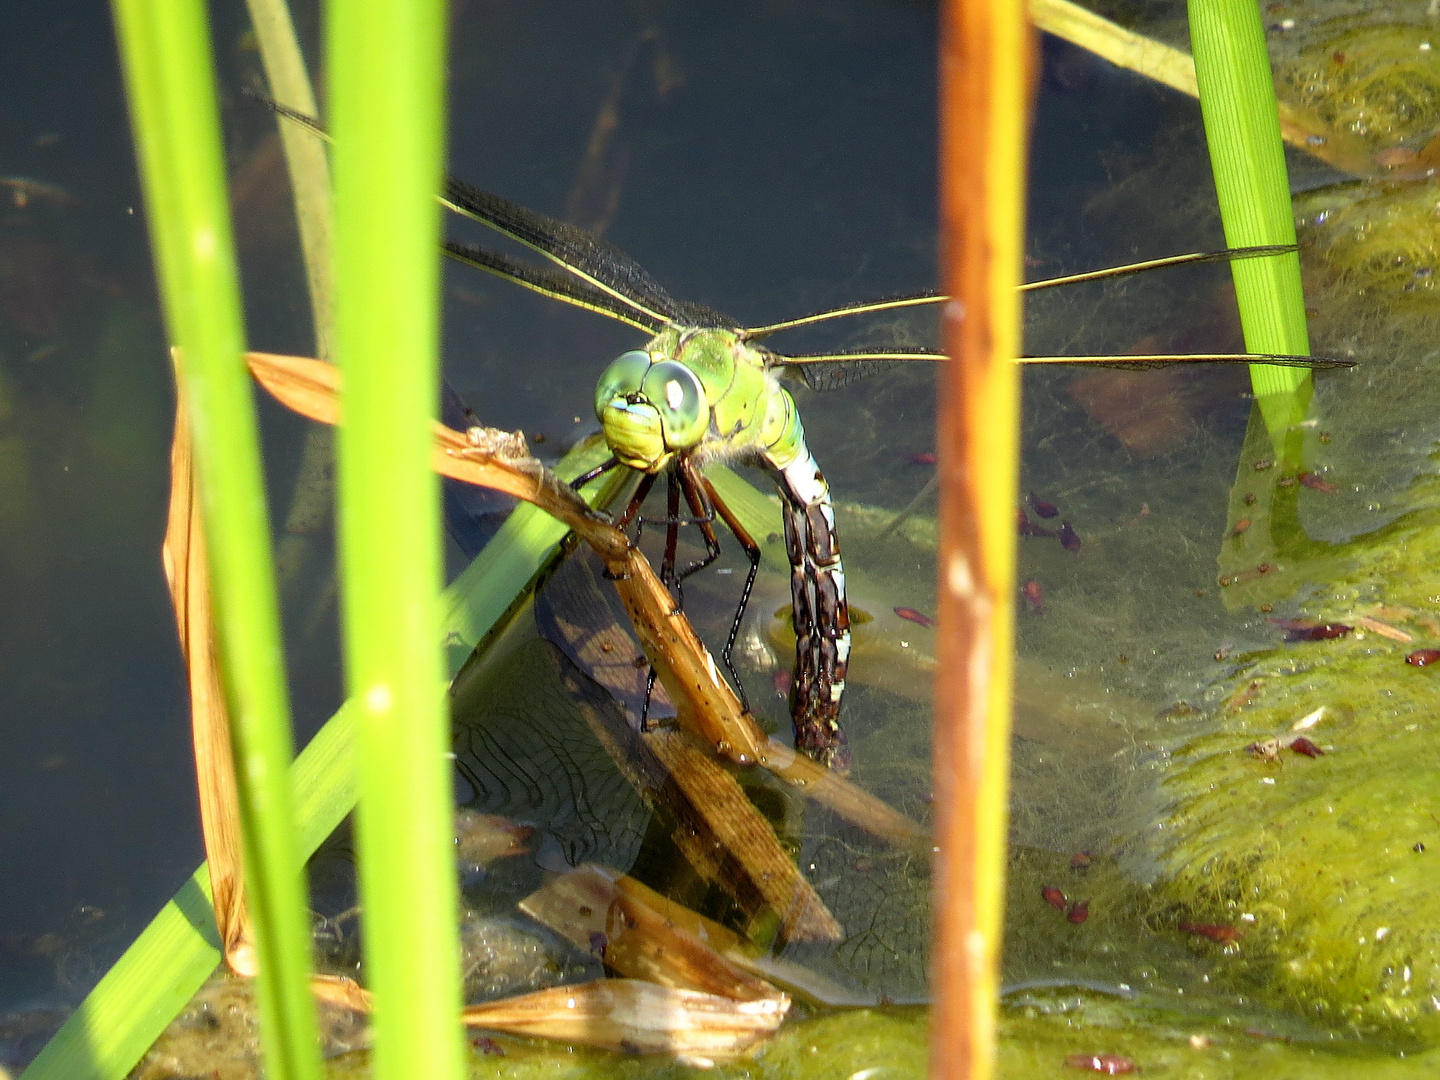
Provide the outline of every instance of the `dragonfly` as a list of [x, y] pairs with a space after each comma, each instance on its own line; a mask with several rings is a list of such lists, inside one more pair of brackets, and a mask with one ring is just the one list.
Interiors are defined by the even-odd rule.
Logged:
[[[450, 211], [475, 221], [549, 260], [550, 265], [522, 260], [484, 247], [448, 240], [442, 245], [445, 256], [556, 300], [620, 322], [648, 336], [646, 342], [614, 359], [598, 377], [593, 408], [612, 456], [572, 483], [579, 489], [618, 467], [637, 471], [640, 482], [616, 522], [622, 528], [662, 523], [667, 530], [660, 577], [682, 603], [684, 580], [715, 562], [721, 551], [715, 521], [724, 522], [750, 564], [720, 656], [745, 708], [749, 705], [732, 656], [760, 565], [761, 548], [703, 474], [707, 462], [752, 465], [770, 476], [781, 499], [786, 553], [791, 569], [791, 619], [796, 641], [789, 702], [796, 749], [839, 772], [850, 768], [848, 741], [840, 720], [850, 652], [850, 620], [842, 558], [830, 487], [807, 443], [798, 406], [783, 382], [793, 375], [815, 391], [839, 388], [896, 362], [944, 362], [946, 355], [923, 347], [783, 354], [765, 344], [775, 334], [837, 319], [945, 304], [950, 297], [934, 291], [859, 302], [764, 325], [748, 327], [705, 306], [672, 298], [637, 261], [599, 236], [448, 176], [438, 200]], [[1316, 369], [1354, 366], [1350, 361], [1278, 354], [1193, 353], [1110, 356], [1026, 356], [1022, 362], [1144, 367], [1185, 362], [1280, 365]], [[1022, 292], [1107, 279], [1175, 266], [1268, 256], [1295, 251], [1292, 244], [1181, 254], [1026, 283]], [[678, 567], [678, 528], [694, 524], [704, 541], [705, 554], [685, 567]], [[657, 519], [643, 518], [640, 510], [661, 476], [666, 479], [667, 514]], [[319, 121], [262, 98], [271, 110], [329, 139]]]
[[[796, 748], [837, 771], [849, 768], [849, 746], [840, 718], [850, 651], [850, 619], [832, 496], [823, 472], [807, 444], [799, 409], [783, 381], [794, 373], [813, 390], [832, 390], [896, 361], [945, 361], [944, 353], [915, 347], [786, 355], [768, 347], [765, 340], [778, 333], [830, 320], [946, 303], [948, 296], [931, 292], [856, 303], [767, 325], [747, 326], [703, 306], [674, 299], [629, 255], [585, 231], [449, 177], [440, 202], [549, 259], [554, 267], [527, 262], [478, 246], [446, 240], [446, 256], [562, 302], [617, 320], [647, 335], [649, 340], [613, 360], [598, 378], [593, 407], [611, 454], [609, 459], [574, 482], [577, 489], [615, 468], [635, 469], [641, 479], [617, 522], [623, 529], [635, 521], [658, 478], [665, 477], [667, 489], [666, 534], [661, 576], [679, 598], [684, 579], [715, 562], [721, 549], [714, 522], [724, 522], [750, 563], [721, 658], [743, 701], [745, 696], [731, 656], [759, 567], [761, 549], [705, 476], [702, 466], [715, 461], [754, 466], [770, 476], [781, 498], [786, 550], [791, 569], [791, 617], [796, 639], [790, 706]], [[1095, 363], [1139, 367], [1180, 362], [1263, 363], [1314, 368], [1349, 366], [1347, 361], [1283, 355], [1202, 353], [1095, 357], [1024, 357], [1026, 363]], [[1185, 254], [1028, 283], [1024, 291], [1132, 274], [1168, 266], [1272, 255], [1295, 250], [1284, 245]], [[696, 525], [705, 544], [704, 557], [677, 569], [678, 528]]]

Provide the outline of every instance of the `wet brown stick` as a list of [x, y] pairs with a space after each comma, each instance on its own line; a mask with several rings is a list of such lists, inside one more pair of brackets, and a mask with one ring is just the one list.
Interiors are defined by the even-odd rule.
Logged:
[[[643, 648], [677, 710], [680, 725], [712, 751], [738, 765], [759, 764], [775, 772], [862, 828], [913, 847], [928, 847], [925, 831], [873, 796], [836, 777], [798, 763], [789, 748], [768, 739], [742, 707], [683, 613], [675, 610], [673, 598], [645, 558], [607, 518], [591, 510], [576, 493], [526, 453], [522, 438], [482, 428], [463, 434], [437, 423], [434, 468], [443, 475], [497, 489], [529, 501], [564, 523], [593, 548], [605, 564]], [[337, 424], [339, 372], [333, 366], [308, 358], [249, 353], [246, 357], [257, 380], [283, 404], [321, 423]]]

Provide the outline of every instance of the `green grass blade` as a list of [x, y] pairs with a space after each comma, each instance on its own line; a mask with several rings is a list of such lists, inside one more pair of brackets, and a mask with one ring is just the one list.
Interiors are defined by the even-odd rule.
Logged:
[[436, 0], [336, 0], [327, 6], [326, 30], [335, 195], [335, 353], [344, 374], [338, 465], [342, 606], [349, 696], [358, 714], [358, 854], [367, 984], [374, 996], [373, 1074], [382, 1080], [459, 1080], [463, 1066], [458, 928], [458, 887], [453, 850], [453, 796], [447, 756], [450, 744], [439, 630], [442, 579], [439, 482], [431, 470], [432, 422], [439, 396], [439, 207], [434, 196], [442, 187], [445, 8]]
[[238, 282], [228, 212], [207, 24], [203, 5], [193, 0], [115, 0], [114, 9], [163, 303], [172, 342], [181, 348], [185, 364], [184, 392], [191, 411], [205, 530], [210, 552], [220, 654], [233, 731], [249, 900], [260, 977], [258, 990], [267, 1072], [278, 1080], [308, 1080], [320, 1074], [314, 1004], [309, 992], [310, 939], [301, 860], [296, 848], [288, 771], [292, 756], [291, 730], [253, 398], [244, 362]]
[[[1204, 122], [1227, 245], [1237, 247], [1296, 243], [1288, 179], [1270, 67], [1257, 0], [1189, 0], [1192, 45]], [[1310, 352], [1298, 253], [1235, 261], [1231, 265], [1247, 351], [1307, 356]], [[1278, 451], [1293, 425], [1304, 419], [1313, 384], [1307, 370], [1251, 365], [1252, 386]]]

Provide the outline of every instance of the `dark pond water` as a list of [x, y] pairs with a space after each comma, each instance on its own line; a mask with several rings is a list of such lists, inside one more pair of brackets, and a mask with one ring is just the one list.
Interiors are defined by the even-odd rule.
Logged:
[[[0, 128], [0, 218], [0, 733], [0, 1013], [76, 1003], [200, 859], [182, 679], [159, 561], [171, 402], [107, 10], [98, 2], [11, 6], [0, 15], [6, 79]], [[473, 0], [452, 12], [450, 170], [526, 206], [599, 228], [675, 294], [758, 324], [859, 299], [935, 287], [935, 9], [923, 2], [520, 4]], [[1049, 539], [1022, 547], [1021, 575], [1042, 585], [1046, 612], [1021, 613], [1020, 649], [1032, 723], [1017, 744], [1016, 841], [1057, 854], [1102, 846], [1141, 805], [1144, 754], [1108, 766], [1162, 706], [1198, 693], [1216, 673], [1201, 663], [1221, 643], [1254, 630], [1214, 600], [1214, 551], [1249, 412], [1243, 376], [1158, 376], [1078, 388], [1073, 373], [1027, 375], [1024, 485], [1074, 524], [1080, 554]], [[1222, 244], [1194, 103], [1046, 39], [1034, 136], [1027, 273], [1035, 277]], [[446, 268], [446, 373], [483, 421], [546, 436], [539, 449], [556, 455], [590, 429], [593, 378], [612, 356], [637, 344], [633, 332], [456, 267]], [[307, 307], [271, 116], [241, 96], [259, 64], [240, 9], [215, 13], [231, 173], [254, 347], [310, 353]], [[933, 418], [931, 374], [905, 370], [801, 403], [812, 444], [841, 502], [899, 510], [926, 485]], [[298, 738], [308, 738], [340, 700], [328, 520], [293, 505], [307, 428], [263, 404], [268, 471], [287, 579], [284, 604]], [[1042, 300], [1032, 305], [1026, 348], [1033, 352], [1235, 347], [1221, 270]], [[897, 603], [923, 610], [934, 602], [926, 558], [877, 543], [858, 545], [854, 574]], [[861, 735], [881, 733], [893, 688], [859, 686], [854, 710]], [[1082, 726], [1106, 698], [1102, 747]], [[301, 35], [314, 50], [316, 13], [298, 10]], [[608, 109], [619, 123], [597, 147], [597, 118]], [[1089, 702], [1057, 720], [1057, 702]], [[1136, 397], [1165, 403], [1147, 414]]]

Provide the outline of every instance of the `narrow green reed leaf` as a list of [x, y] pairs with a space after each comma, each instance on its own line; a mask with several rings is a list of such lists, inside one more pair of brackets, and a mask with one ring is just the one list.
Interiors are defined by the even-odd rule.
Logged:
[[311, 1080], [321, 1073], [315, 1010], [309, 990], [310, 932], [301, 861], [294, 834], [289, 769], [293, 753], [271, 550], [252, 391], [242, 355], [244, 338], [205, 8], [198, 0], [116, 0], [113, 5], [161, 294], [170, 336], [184, 359], [183, 393], [190, 409], [206, 538], [209, 548], [222, 672], [232, 723], [249, 902], [260, 977], [258, 991], [267, 1074], [276, 1080]]
[[348, 692], [358, 717], [358, 856], [367, 984], [374, 999], [373, 1075], [382, 1080], [459, 1080], [463, 1069], [457, 877], [453, 851], [453, 798], [442, 649], [437, 640], [443, 582], [439, 481], [431, 470], [433, 417], [439, 397], [439, 204], [443, 167], [445, 6], [438, 0], [333, 0], [326, 7], [326, 45], [334, 175], [335, 355], [344, 373], [338, 459], [340, 565]]
[[[1293, 213], [1270, 64], [1257, 0], [1189, 0], [1190, 29], [1203, 117], [1226, 241], [1232, 247], [1296, 243]], [[1309, 343], [1298, 253], [1292, 253], [1231, 262], [1246, 347], [1248, 351], [1308, 355]], [[1251, 365], [1252, 386], [1276, 448], [1281, 453], [1294, 426], [1305, 418], [1313, 383], [1308, 370], [1262, 365]]]

